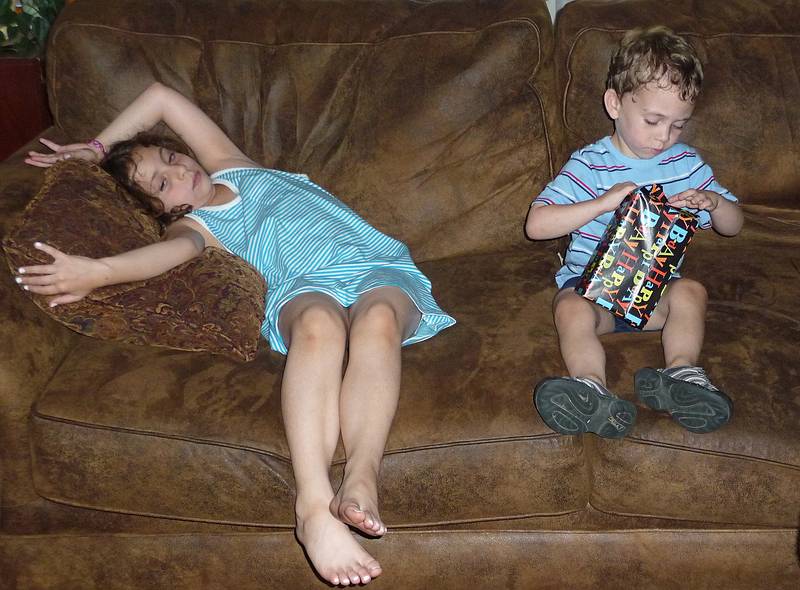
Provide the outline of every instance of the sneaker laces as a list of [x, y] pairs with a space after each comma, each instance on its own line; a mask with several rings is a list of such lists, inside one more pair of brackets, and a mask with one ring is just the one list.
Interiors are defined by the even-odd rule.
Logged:
[[685, 366], [666, 369], [661, 370], [664, 374], [674, 379], [680, 380], [695, 384], [713, 391], [720, 391], [710, 381], [705, 371], [701, 367], [693, 366]]
[[590, 378], [579, 378], [573, 378], [574, 380], [585, 384], [591, 387], [595, 390], [601, 395], [608, 397], [616, 397], [609, 391], [599, 383]]

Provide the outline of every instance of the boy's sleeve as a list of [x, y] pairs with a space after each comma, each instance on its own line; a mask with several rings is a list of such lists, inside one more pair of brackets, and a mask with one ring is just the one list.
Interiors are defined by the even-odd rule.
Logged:
[[[738, 202], [738, 198], [718, 182], [710, 166], [701, 159], [698, 166], [692, 176], [693, 183], [697, 190], [706, 190], [716, 192], [726, 199], [733, 202]], [[709, 212], [704, 210], [687, 209], [698, 217], [698, 227], [702, 229], [708, 229], [712, 227], [711, 217]]]
[[597, 197], [596, 184], [592, 178], [591, 172], [588, 166], [575, 152], [552, 181], [548, 183], [539, 195], [533, 200], [532, 204], [541, 203], [546, 205], [557, 204], [561, 205], [572, 204], [592, 199]]

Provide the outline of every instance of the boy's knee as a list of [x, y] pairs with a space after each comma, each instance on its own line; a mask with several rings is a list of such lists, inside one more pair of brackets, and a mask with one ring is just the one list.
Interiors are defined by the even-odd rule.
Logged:
[[706, 288], [699, 282], [692, 279], [682, 278], [677, 280], [669, 287], [672, 292], [670, 298], [672, 303], [676, 303], [685, 305], [690, 304], [705, 306], [708, 298]]
[[557, 326], [575, 322], [583, 322], [593, 325], [596, 323], [596, 315], [592, 307], [592, 303], [573, 292], [564, 292], [558, 294], [555, 299], [553, 308], [554, 318]]
[[292, 323], [291, 330], [291, 342], [296, 345], [300, 340], [310, 345], [321, 344], [327, 344], [333, 342], [345, 342], [347, 333], [347, 327], [342, 313], [332, 307], [324, 305], [309, 305], [297, 313]]

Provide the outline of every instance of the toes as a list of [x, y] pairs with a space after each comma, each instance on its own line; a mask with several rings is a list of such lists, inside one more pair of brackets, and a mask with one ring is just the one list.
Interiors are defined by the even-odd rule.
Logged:
[[377, 518], [369, 514], [365, 520], [366, 525], [373, 533], [377, 535], [383, 535], [386, 531], [386, 526]]
[[386, 527], [371, 511], [363, 510], [355, 504], [351, 504], [344, 508], [341, 515], [341, 520], [366, 532], [375, 535], [383, 535], [386, 531]]
[[347, 504], [342, 511], [342, 516], [354, 524], [359, 524], [366, 523], [368, 516], [366, 512], [362, 510], [357, 504]]

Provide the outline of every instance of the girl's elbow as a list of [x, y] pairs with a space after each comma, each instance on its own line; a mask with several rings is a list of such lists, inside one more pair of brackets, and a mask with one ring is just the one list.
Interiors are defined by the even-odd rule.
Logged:
[[157, 81], [153, 82], [147, 87], [146, 92], [152, 93], [156, 93], [162, 91], [162, 90], [167, 87], [163, 84]]
[[206, 246], [204, 237], [198, 232], [194, 231], [190, 231], [185, 234], [188, 239], [190, 243], [190, 251], [189, 249], [190, 258], [196, 257], [202, 254]]

